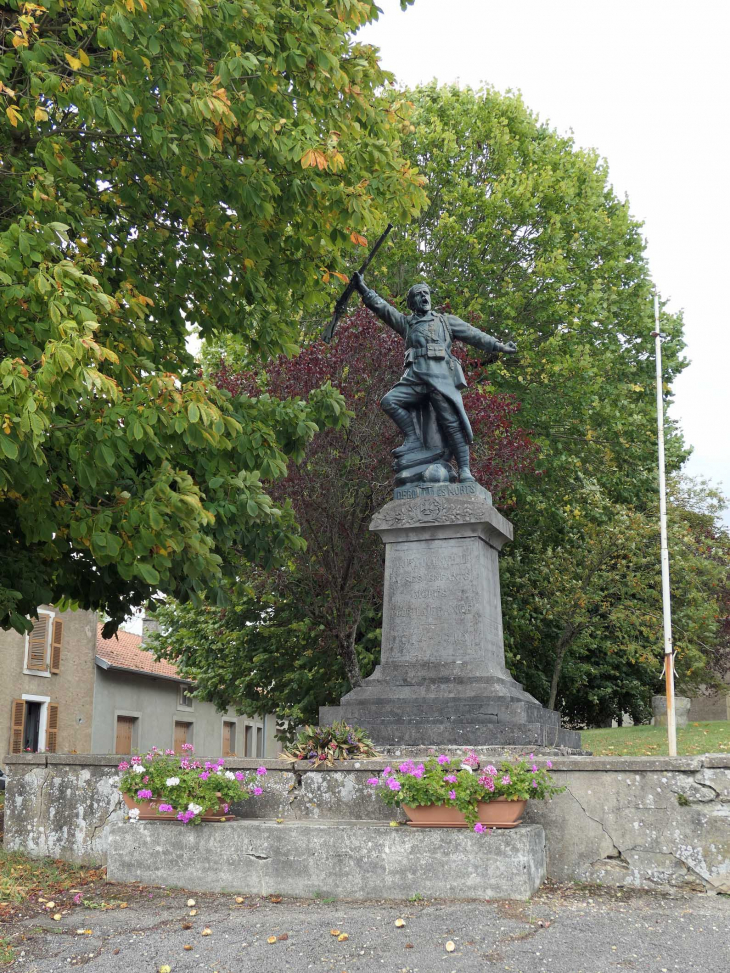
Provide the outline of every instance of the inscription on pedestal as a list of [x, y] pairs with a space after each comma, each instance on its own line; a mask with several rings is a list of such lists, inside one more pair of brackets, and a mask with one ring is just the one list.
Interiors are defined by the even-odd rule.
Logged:
[[383, 661], [409, 661], [447, 658], [451, 661], [460, 661], [461, 657], [475, 652], [481, 644], [483, 629], [483, 606], [479, 603], [476, 564], [476, 541], [466, 539], [447, 544], [439, 543], [435, 552], [430, 553], [426, 544], [392, 546], [388, 551], [386, 567], [387, 595], [384, 624]]

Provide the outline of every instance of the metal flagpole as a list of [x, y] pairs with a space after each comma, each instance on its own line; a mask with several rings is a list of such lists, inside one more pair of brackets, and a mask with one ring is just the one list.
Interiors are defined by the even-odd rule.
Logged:
[[666, 488], [664, 442], [664, 416], [661, 338], [659, 326], [659, 306], [658, 295], [655, 288], [654, 297], [655, 327], [653, 334], [655, 341], [657, 417], [658, 435], [658, 456], [660, 500], [661, 568], [663, 611], [664, 654], [665, 669], [668, 748], [670, 756], [677, 756], [676, 733], [676, 720], [674, 690], [674, 657], [672, 641], [669, 562], [667, 531]]

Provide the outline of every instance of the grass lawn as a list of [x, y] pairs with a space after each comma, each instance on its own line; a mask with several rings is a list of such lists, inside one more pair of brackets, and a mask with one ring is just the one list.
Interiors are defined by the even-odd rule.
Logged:
[[[667, 731], [666, 727], [645, 725], [606, 729], [597, 729], [581, 731], [582, 746], [597, 755], [616, 755], [659, 756], [668, 754]], [[678, 755], [695, 755], [709, 753], [725, 753], [730, 755], [730, 721], [714, 721], [710, 722], [690, 723], [685, 727], [677, 729], [677, 747]]]

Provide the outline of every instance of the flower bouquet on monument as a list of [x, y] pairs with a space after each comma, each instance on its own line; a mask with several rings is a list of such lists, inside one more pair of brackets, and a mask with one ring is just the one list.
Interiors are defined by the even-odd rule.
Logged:
[[409, 819], [409, 825], [416, 827], [469, 827], [479, 834], [494, 828], [514, 828], [520, 824], [527, 800], [549, 798], [566, 789], [555, 785], [550, 773], [551, 764], [549, 760], [540, 768], [533, 753], [527, 759], [499, 761], [499, 767], [489, 762], [483, 768], [476, 753], [470, 751], [462, 758], [434, 754], [421, 763], [410, 759], [398, 765], [397, 770], [387, 766], [379, 777], [372, 777], [368, 781], [387, 805], [402, 807]]
[[343, 721], [335, 721], [332, 725], [315, 727], [308, 725], [299, 730], [293, 743], [280, 754], [281, 758], [294, 762], [306, 760], [314, 767], [322, 769], [327, 766], [333, 766], [335, 761], [356, 759], [361, 760], [373, 759], [379, 756], [366, 731], [360, 727], [352, 726]]
[[229, 813], [232, 804], [263, 793], [262, 778], [267, 772], [265, 766], [249, 773], [227, 769], [223, 758], [203, 763], [195, 759], [192, 745], [183, 744], [181, 757], [170, 749], [162, 751], [155, 747], [144, 756], [133, 756], [131, 762], [123, 761], [117, 767], [122, 773], [119, 783], [119, 789], [128, 808], [130, 820], [176, 820], [186, 823], [199, 824], [203, 821], [224, 821], [234, 819]]

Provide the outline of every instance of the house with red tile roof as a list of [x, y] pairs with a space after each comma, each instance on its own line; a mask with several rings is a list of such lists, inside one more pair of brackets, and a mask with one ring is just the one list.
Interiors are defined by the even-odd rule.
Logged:
[[275, 756], [280, 748], [275, 739], [276, 720], [270, 714], [250, 717], [216, 711], [214, 705], [194, 698], [194, 685], [181, 677], [174, 663], [157, 659], [145, 646], [145, 637], [155, 624], [146, 618], [143, 635], [121, 630], [109, 639], [102, 638], [102, 625], [92, 611], [60, 612], [52, 606], [41, 606], [31, 634], [22, 637], [14, 632], [0, 632], [0, 764], [4, 754], [34, 751], [128, 754], [153, 747], [181, 749], [182, 744], [192, 744], [199, 756]]

